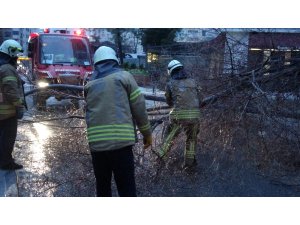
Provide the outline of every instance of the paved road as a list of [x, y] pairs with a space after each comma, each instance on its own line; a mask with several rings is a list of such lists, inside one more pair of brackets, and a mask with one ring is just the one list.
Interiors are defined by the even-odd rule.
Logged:
[[[80, 196], [90, 197], [95, 196], [95, 184], [89, 152], [85, 136], [84, 129], [80, 128], [81, 121], [66, 122], [58, 121], [49, 123], [21, 123], [15, 150], [15, 158], [24, 165], [24, 169], [17, 171], [19, 180], [18, 184], [18, 192], [15, 184], [17, 175], [13, 172], [0, 171], [1, 184], [0, 188], [1, 196], [16, 196], [19, 191], [19, 196], [30, 197], [28, 196], [46, 197], [65, 196], [69, 197]], [[251, 196], [262, 197], [295, 196], [300, 197], [300, 182], [298, 172], [288, 179], [288, 182], [281, 182], [270, 177], [262, 176], [260, 171], [245, 159], [240, 163], [241, 159], [216, 158], [214, 153], [199, 149], [197, 156], [198, 164], [193, 171], [186, 171], [181, 169], [183, 154], [180, 149], [172, 149], [167, 158], [163, 161], [158, 160], [155, 155], [149, 150], [142, 152], [141, 141], [134, 150], [136, 165], [136, 176], [138, 196], [169, 196], [180, 197], [184, 196], [197, 197], [209, 196], [214, 197], [218, 196], [231, 197]], [[74, 128], [61, 128], [65, 125], [70, 125]], [[114, 196], [117, 196], [114, 185]]]
[[0, 197], [16, 197], [18, 196], [17, 181], [17, 177], [15, 171], [10, 171], [0, 170]]
[[[83, 120], [65, 120], [45, 122], [38, 122], [32, 123], [29, 121], [39, 121], [55, 117], [66, 117], [71, 110], [63, 107], [70, 107], [70, 100], [57, 101], [52, 97], [47, 100], [47, 107], [46, 111], [36, 111], [33, 105], [32, 96], [27, 96], [26, 99], [29, 110], [25, 115], [22, 121], [19, 121], [18, 133], [15, 146], [14, 155], [15, 159], [25, 167], [17, 172], [9, 172], [1, 171], [1, 178], [0, 182], [1, 188], [1, 196], [15, 196], [18, 192], [20, 196], [95, 196], [94, 180], [90, 156], [86, 139], [85, 128], [85, 124]], [[31, 86], [26, 84], [25, 91], [30, 90]], [[153, 107], [152, 103], [148, 101], [148, 107]], [[83, 112], [74, 111], [75, 115]], [[147, 88], [142, 91], [147, 93]], [[16, 183], [18, 176], [18, 184]]]
[[[32, 196], [66, 196], [70, 197], [77, 196], [95, 196], [95, 182], [86, 137], [84, 121], [77, 119], [29, 123], [28, 121], [33, 120], [37, 121], [55, 117], [66, 117], [67, 113], [70, 113], [69, 109], [57, 109], [49, 107], [49, 111], [39, 112], [30, 111], [20, 124], [14, 153], [17, 161], [24, 165], [24, 169], [17, 171], [18, 181], [18, 189], [16, 185], [16, 173], [0, 171], [0, 186], [1, 196], [23, 196], [27, 197]], [[156, 156], [151, 150], [142, 151], [142, 140], [136, 146], [134, 150], [136, 165], [136, 176], [138, 196], [190, 196], [194, 197], [207, 196], [224, 196], [228, 197], [249, 196], [265, 197], [270, 196], [300, 196], [300, 174], [296, 171], [289, 177], [285, 173], [282, 179], [263, 176], [259, 170], [244, 155], [225, 155], [221, 156], [204, 148], [198, 150], [197, 155], [198, 166], [192, 171], [182, 170], [180, 166], [183, 158], [183, 152], [180, 146], [183, 142], [180, 136], [177, 141], [179, 144], [178, 149], [172, 149], [165, 161], [158, 160]], [[113, 182], [114, 197], [116, 194], [116, 189]], [[54, 100], [53, 106], [58, 104]], [[74, 110], [74, 114], [80, 113]]]

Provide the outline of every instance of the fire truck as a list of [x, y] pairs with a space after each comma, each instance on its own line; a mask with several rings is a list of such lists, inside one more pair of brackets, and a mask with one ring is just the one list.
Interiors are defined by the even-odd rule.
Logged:
[[[92, 73], [93, 68], [92, 63], [90, 43], [88, 39], [82, 30], [66, 29], [44, 29], [43, 32], [31, 33], [28, 40], [28, 57], [31, 58], [31, 75], [33, 83], [38, 87], [42, 88], [50, 84], [60, 84], [83, 85], [87, 82]], [[54, 94], [46, 90], [36, 93], [35, 102], [38, 109], [45, 107], [47, 98]], [[62, 95], [55, 94], [54, 96], [59, 100], [62, 99]]]

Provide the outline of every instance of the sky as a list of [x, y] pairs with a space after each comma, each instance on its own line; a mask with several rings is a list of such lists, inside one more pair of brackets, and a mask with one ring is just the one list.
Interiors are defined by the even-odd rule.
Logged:
[[[299, 7], [292, 7], [299, 4], [295, 1], [285, 1], [286, 5], [281, 1], [269, 1], [255, 0], [249, 1], [217, 0], [186, 0], [182, 1], [160, 0], [145, 1], [141, 0], [119, 0], [103, 1], [89, 0], [81, 1], [59, 0], [44, 1], [32, 0], [17, 0], [13, 1], [4, 1], [1, 5], [0, 28], [36, 28], [40, 27], [113, 28], [300, 28]], [[204, 223], [217, 224], [291, 224], [298, 212], [294, 211], [298, 208], [298, 203], [291, 198], [161, 198], [140, 198], [136, 200], [121, 199], [69, 198], [58, 199], [23, 198], [19, 199], [0, 199], [1, 216], [4, 209], [7, 216], [13, 224], [90, 224], [94, 221], [99, 221], [93, 224], [103, 224], [101, 220], [109, 220], [108, 224], [123, 223], [131, 219], [131, 224], [196, 224]], [[192, 221], [196, 216], [198, 218], [196, 223]]]

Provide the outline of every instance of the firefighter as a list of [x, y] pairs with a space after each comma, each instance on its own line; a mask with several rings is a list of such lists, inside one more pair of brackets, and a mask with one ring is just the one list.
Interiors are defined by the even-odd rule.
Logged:
[[17, 133], [17, 120], [22, 118], [25, 110], [24, 104], [24, 95], [22, 83], [23, 82], [20, 78], [17, 73], [17, 60], [19, 53], [23, 52], [21, 45], [17, 41], [13, 40], [6, 40], [1, 44], [0, 49], [0, 168], [4, 170], [15, 170], [24, 168], [13, 160], [12, 154]]
[[169, 115], [169, 125], [166, 130], [164, 142], [159, 152], [159, 156], [162, 157], [168, 152], [172, 145], [172, 143], [176, 136], [183, 130], [186, 135], [186, 140], [184, 154], [184, 160], [183, 167], [190, 167], [195, 165], [196, 161], [195, 156], [195, 152], [197, 148], [197, 135], [199, 131], [200, 103], [200, 89], [197, 85], [194, 79], [188, 77], [185, 72], [183, 68], [183, 64], [177, 60], [171, 60], [168, 65], [168, 73], [170, 76], [170, 80], [167, 82], [165, 95], [167, 103], [172, 109]]
[[114, 50], [106, 46], [101, 46], [96, 51], [94, 55], [94, 62], [95, 70], [90, 80], [85, 87], [86, 110], [87, 135], [92, 158], [92, 162], [96, 180], [97, 196], [103, 196], [108, 197], [112, 196], [111, 185], [112, 173], [117, 186], [119, 196], [136, 197], [136, 190], [134, 170], [134, 158], [132, 148], [136, 141], [136, 137], [135, 124], [143, 136], [144, 148], [149, 147], [152, 143], [152, 137], [149, 122], [145, 105], [145, 100], [133, 76], [119, 67], [119, 61]]

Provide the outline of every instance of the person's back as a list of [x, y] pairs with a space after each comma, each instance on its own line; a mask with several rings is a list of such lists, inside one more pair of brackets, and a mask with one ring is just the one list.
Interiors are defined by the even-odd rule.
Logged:
[[187, 136], [186, 144], [185, 149], [185, 160], [184, 165], [188, 166], [193, 165], [195, 161], [195, 157], [196, 141], [198, 130], [198, 126], [200, 114], [200, 108], [199, 89], [194, 79], [188, 77], [185, 73], [183, 69], [183, 65], [177, 60], [172, 60], [168, 66], [168, 72], [171, 77], [170, 81], [166, 84], [166, 91], [165, 93], [167, 104], [173, 108], [170, 112], [170, 125], [167, 129], [165, 140], [161, 149], [159, 152], [160, 156], [164, 156], [171, 147], [173, 141], [175, 137], [179, 134], [181, 130], [184, 130]]
[[[88, 136], [90, 140], [91, 148], [97, 151], [115, 149], [135, 144], [135, 134], [128, 95], [131, 92], [129, 84], [133, 78], [131, 78], [132, 75], [125, 71], [119, 70], [101, 78], [96, 79], [90, 82], [86, 86], [86, 91], [89, 93], [86, 99], [88, 103], [87, 108], [86, 115], [88, 119]], [[99, 134], [106, 129], [106, 136], [96, 136]], [[114, 129], [115, 130], [108, 130], [108, 128]], [[115, 128], [119, 127], [119, 129]]]
[[[189, 112], [190, 114], [196, 110], [196, 112], [199, 112], [199, 101], [197, 87], [194, 79], [184, 76], [184, 77], [180, 79], [172, 78], [167, 85], [167, 97], [168, 101], [173, 108], [170, 114], [171, 118], [178, 119], [188, 119], [192, 120], [194, 119], [198, 119], [199, 115], [195, 117], [191, 115], [190, 117], [184, 117], [189, 115], [188, 114], [183, 112]], [[169, 102], [172, 101], [172, 103]]]
[[86, 118], [89, 147], [91, 152], [94, 171], [96, 178], [97, 196], [111, 196], [111, 184], [112, 172], [116, 182], [118, 190], [120, 196], [136, 196], [135, 180], [134, 173], [134, 160], [132, 148], [136, 141], [135, 123], [144, 137], [144, 148], [150, 146], [152, 141], [151, 132], [145, 105], [145, 100], [139, 89], [137, 84], [131, 74], [119, 68], [118, 60], [114, 50], [105, 46], [101, 46], [95, 53], [94, 58], [95, 70], [91, 79], [85, 87], [85, 93], [87, 105], [86, 110]]

